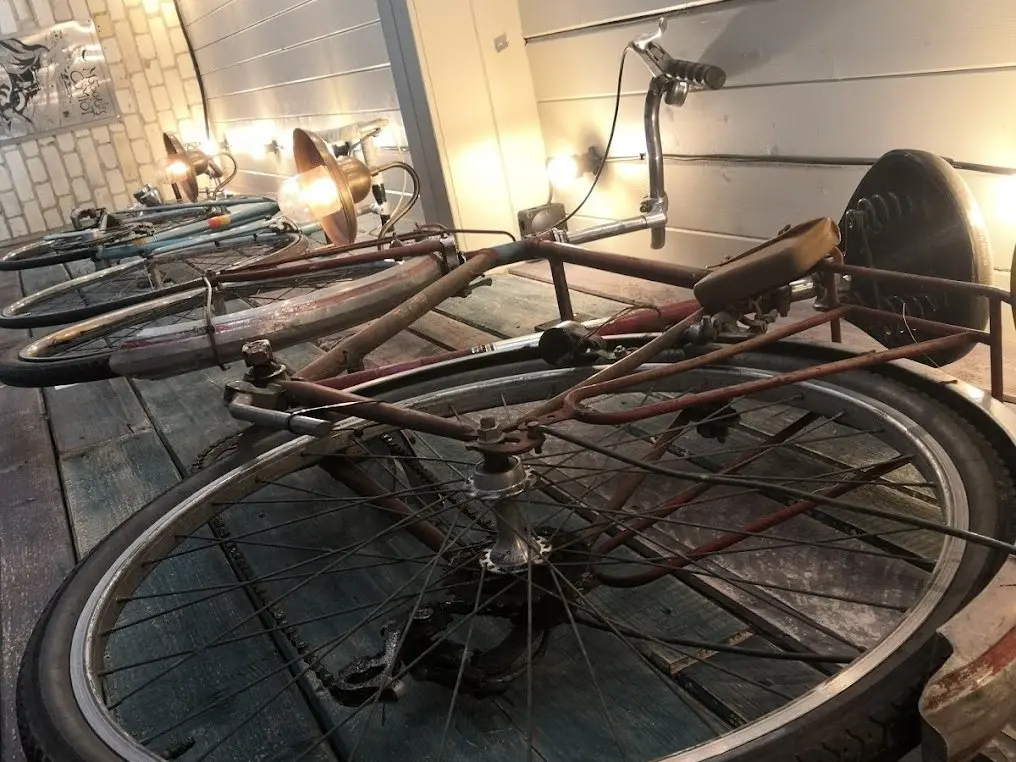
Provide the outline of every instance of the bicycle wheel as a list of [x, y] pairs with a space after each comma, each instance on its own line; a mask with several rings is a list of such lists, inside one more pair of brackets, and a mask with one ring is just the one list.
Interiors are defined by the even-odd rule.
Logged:
[[[123, 245], [136, 236], [126, 231], [121, 231], [111, 228], [103, 237], [101, 241], [88, 241], [48, 240], [42, 237], [8, 249], [0, 253], [0, 271], [15, 271], [71, 262], [91, 258], [97, 254], [100, 245]], [[210, 208], [206, 213], [200, 210], [149, 223], [157, 231], [161, 231], [207, 217], [214, 213], [214, 209]]]
[[[476, 498], [478, 456], [456, 442], [347, 418], [325, 440], [277, 436], [215, 464], [142, 509], [93, 550], [61, 588], [31, 638], [19, 678], [19, 715], [24, 745], [35, 760], [274, 759], [564, 760], [595, 759], [750, 762], [893, 761], [917, 741], [916, 698], [937, 663], [931, 642], [935, 629], [973, 595], [1002, 559], [972, 544], [906, 523], [912, 517], [1011, 539], [1012, 442], [999, 436], [991, 445], [944, 402], [935, 402], [896, 368], [845, 374], [734, 400], [688, 426], [668, 418], [616, 428], [559, 423], [554, 431], [595, 442], [595, 450], [550, 436], [541, 452], [523, 456], [528, 477], [511, 510]], [[445, 417], [509, 419], [587, 376], [591, 369], [552, 369], [531, 359], [496, 365], [481, 356], [373, 386], [372, 396]], [[815, 350], [747, 356], [590, 401], [599, 409], [615, 410], [809, 365]], [[882, 506], [899, 518], [875, 520], [833, 505], [798, 511], [778, 490], [785, 485], [849, 495], [856, 504]], [[687, 474], [733, 470], [752, 480], [742, 489], [713, 487], [631, 466], [606, 452]], [[507, 523], [530, 549], [521, 565], [494, 564], [492, 554]], [[667, 565], [666, 574], [639, 586], [616, 587]]]
[[31, 328], [72, 323], [100, 314], [194, 288], [205, 275], [221, 272], [231, 267], [264, 261], [268, 258], [290, 260], [298, 257], [309, 249], [310, 239], [297, 235], [267, 235], [252, 242], [225, 242], [209, 244], [199, 244], [188, 248], [135, 259], [76, 278], [32, 294], [0, 310], [0, 328]]
[[443, 274], [443, 257], [425, 255], [399, 262], [385, 259], [347, 266], [340, 255], [311, 263], [293, 263], [263, 270], [232, 274], [215, 285], [185, 288], [58, 329], [9, 352], [0, 361], [0, 382], [13, 386], [47, 386], [100, 380], [117, 376], [158, 378], [239, 360], [243, 344], [255, 338], [268, 338], [279, 348], [307, 341], [378, 318]]

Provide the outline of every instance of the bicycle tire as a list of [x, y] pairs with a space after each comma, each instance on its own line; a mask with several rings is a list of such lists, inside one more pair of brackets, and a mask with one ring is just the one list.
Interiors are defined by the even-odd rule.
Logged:
[[[269, 249], [259, 258], [284, 256], [288, 259], [297, 257], [309, 248], [310, 240], [298, 235], [268, 236], [261, 241], [238, 243], [228, 241], [196, 245], [185, 249], [155, 254], [143, 259], [123, 263], [72, 279], [27, 296], [0, 310], [0, 328], [37, 328], [75, 323], [102, 314], [181, 292], [200, 284], [200, 279], [140, 291], [132, 295], [106, 299], [89, 295], [89, 289], [107, 286], [123, 276], [140, 280], [151, 266], [184, 264], [212, 253], [219, 254], [236, 250], [238, 259], [245, 261], [254, 259], [253, 255], [241, 256], [241, 252], [261, 244]], [[60, 300], [84, 303], [79, 307], [45, 310], [45, 304]], [[198, 275], [202, 268], [198, 266], [194, 274]]]
[[[54, 250], [52, 243], [41, 237], [4, 251], [0, 256], [0, 271], [17, 271], [37, 268], [93, 258], [98, 247], [96, 244], [87, 244]], [[184, 215], [153, 223], [157, 231], [188, 223], [207, 215]]]
[[0, 271], [16, 271], [66, 263], [91, 258], [95, 250], [95, 245], [85, 245], [64, 250], [55, 250], [49, 242], [43, 239], [38, 239], [10, 249], [0, 255]]
[[[986, 552], [967, 543], [957, 567], [935, 608], [887, 658], [846, 689], [788, 722], [734, 747], [731, 740], [715, 746], [715, 754], [700, 746], [672, 758], [676, 761], [693, 758], [724, 762], [893, 762], [917, 744], [921, 728], [916, 706], [924, 681], [944, 659], [934, 636], [936, 629], [967, 601], [1001, 564], [1002, 554]], [[146, 529], [187, 499], [231, 472], [294, 441], [290, 434], [275, 434], [257, 443], [252, 451], [218, 460], [141, 509], [99, 544], [70, 575], [52, 599], [33, 632], [23, 659], [17, 687], [19, 732], [29, 758], [41, 762], [117, 762], [121, 760], [94, 733], [72, 700], [69, 653], [76, 623], [95, 587], [118, 558]], [[970, 529], [1011, 540], [1013, 535], [1012, 484], [1013, 442], [1009, 433], [991, 442], [969, 424], [968, 415], [981, 414], [963, 409], [958, 396], [945, 407], [924, 394], [934, 385], [912, 380], [895, 368], [851, 372], [838, 377], [838, 385], [875, 398], [921, 420], [921, 424], [949, 454], [959, 471], [971, 510]], [[393, 402], [468, 384], [478, 384], [529, 370], [546, 370], [546, 365], [514, 355], [509, 366], [493, 358], [468, 358], [445, 367], [441, 373], [429, 368], [397, 379], [376, 382], [360, 392]], [[738, 364], [778, 372], [812, 364], [823, 353], [795, 347], [784, 353], [777, 347], [771, 352], [739, 358]]]
[[[43, 387], [95, 381], [121, 376], [159, 378], [240, 360], [242, 344], [254, 338], [268, 338], [279, 349], [353, 327], [383, 315], [444, 273], [442, 259], [426, 255], [404, 262], [391, 261], [347, 266], [337, 257], [333, 268], [324, 268], [316, 262], [311, 277], [322, 283], [334, 282], [305, 297], [243, 310], [212, 318], [216, 341], [210, 340], [204, 311], [205, 287], [177, 291], [158, 300], [150, 300], [99, 315], [52, 332], [8, 351], [0, 360], [0, 383], [25, 387]], [[135, 328], [169, 313], [174, 308], [195, 314], [192, 318], [160, 333], [157, 341], [128, 347], [109, 346], [104, 337]], [[72, 356], [55, 356], [61, 344], [96, 344], [99, 348]], [[278, 284], [299, 283], [300, 274], [278, 279]], [[143, 356], [146, 370], [135, 370], [137, 353]], [[333, 283], [344, 277], [356, 276], [369, 273], [348, 282]], [[260, 280], [253, 283], [264, 284], [271, 281]]]

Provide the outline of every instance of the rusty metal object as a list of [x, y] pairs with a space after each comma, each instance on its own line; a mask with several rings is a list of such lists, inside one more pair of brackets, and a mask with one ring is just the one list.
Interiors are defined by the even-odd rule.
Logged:
[[[846, 314], [847, 308], [839, 308], [783, 327], [766, 334], [692, 358], [628, 376], [614, 374], [612, 378], [594, 376], [585, 383], [559, 395], [555, 400], [563, 404], [564, 417], [571, 417], [579, 402], [590, 397], [624, 389], [640, 383], [650, 382], [676, 374], [708, 365], [769, 344], [813, 327], [827, 323]], [[638, 364], [649, 361], [655, 356], [655, 352], [641, 360]], [[550, 414], [558, 405], [548, 410]]]
[[952, 655], [926, 685], [919, 704], [925, 727], [922, 750], [925, 762], [966, 762], [975, 758], [979, 750], [1004, 728], [1013, 716], [1012, 696], [1016, 694], [1016, 608], [1013, 591], [1016, 586], [1016, 558], [1009, 557], [987, 587], [938, 631], [951, 645]]
[[[350, 253], [345, 256], [324, 259], [322, 251], [316, 250], [309, 256], [296, 263], [281, 264], [261, 266], [260, 261], [248, 267], [209, 276], [209, 280], [214, 284], [226, 282], [233, 283], [244, 283], [262, 280], [274, 280], [335, 269], [339, 275], [342, 269], [350, 266], [392, 260], [403, 259], [442, 252], [448, 249], [450, 239], [430, 239], [392, 249], [379, 250], [370, 248], [358, 253]], [[349, 251], [356, 251], [365, 247], [357, 246]]]
[[709, 273], [707, 269], [680, 266], [669, 263], [618, 254], [594, 251], [567, 244], [542, 240], [535, 240], [528, 249], [534, 255], [545, 257], [551, 262], [562, 262], [627, 276], [690, 289], [699, 280]]
[[[562, 417], [597, 424], [618, 424], [629, 423], [662, 414], [670, 414], [691, 406], [725, 401], [737, 397], [882, 364], [901, 359], [913, 359], [936, 351], [952, 349], [975, 343], [973, 338], [964, 332], [929, 340], [908, 346], [862, 354], [848, 359], [823, 364], [707, 392], [684, 395], [677, 399], [614, 413], [594, 411], [575, 405], [575, 398], [570, 393]], [[667, 365], [658, 374], [651, 370], [631, 377], [631, 384], [636, 383], [636, 376], [660, 378], [681, 371], [676, 368], [687, 363], [704, 360], [703, 365], [712, 364], [712, 356], [725, 350], [717, 350], [700, 358]], [[581, 390], [587, 397], [600, 392]]]
[[317, 384], [301, 381], [281, 381], [278, 386], [292, 399], [304, 404], [316, 407], [332, 406], [335, 411], [357, 417], [410, 430], [463, 441], [473, 441], [476, 437], [476, 430], [472, 425], [388, 403], [379, 401], [341, 390], [328, 388]]
[[[714, 553], [727, 549], [745, 540], [751, 539], [763, 532], [822, 505], [823, 499], [833, 499], [841, 497], [900, 467], [910, 461], [910, 457], [900, 457], [865, 469], [856, 467], [850, 473], [857, 476], [827, 489], [816, 491], [816, 499], [802, 499], [748, 524], [739, 530], [725, 533], [706, 543], [681, 554], [680, 558], [662, 560], [642, 572], [623, 574], [598, 573], [598, 578], [605, 584], [618, 587], [636, 587], [650, 583]], [[677, 504], [670, 512], [681, 506]]]
[[322, 228], [331, 242], [335, 244], [347, 244], [355, 240], [357, 233], [357, 218], [355, 205], [367, 197], [371, 189], [371, 171], [363, 162], [351, 157], [335, 157], [320, 136], [310, 131], [297, 128], [293, 130], [293, 153], [298, 172], [302, 173], [323, 166], [334, 183], [341, 202], [341, 209], [319, 220]]
[[477, 277], [493, 266], [497, 260], [497, 253], [487, 249], [446, 275], [408, 298], [379, 320], [340, 342], [328, 352], [300, 370], [297, 375], [302, 379], [312, 381], [333, 376], [345, 369], [357, 367], [365, 355], [399, 333], [440, 303], [463, 290]]
[[[402, 500], [392, 495], [390, 490], [385, 488], [350, 458], [335, 456], [321, 459], [319, 465], [334, 478], [361, 496], [372, 498], [371, 505], [379, 510], [392, 516], [400, 526], [434, 552], [441, 552], [446, 543], [445, 534], [421, 515], [414, 511]], [[440, 509], [435, 509], [432, 513], [440, 513]]]

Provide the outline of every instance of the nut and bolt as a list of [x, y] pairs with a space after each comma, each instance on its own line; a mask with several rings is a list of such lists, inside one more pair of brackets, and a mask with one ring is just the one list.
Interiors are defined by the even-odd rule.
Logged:
[[478, 431], [478, 442], [491, 444], [499, 442], [504, 438], [499, 425], [493, 416], [483, 416], [480, 421], [480, 425]]
[[273, 352], [269, 341], [264, 339], [260, 339], [245, 343], [242, 347], [242, 354], [247, 367], [259, 367], [271, 364], [274, 360]]

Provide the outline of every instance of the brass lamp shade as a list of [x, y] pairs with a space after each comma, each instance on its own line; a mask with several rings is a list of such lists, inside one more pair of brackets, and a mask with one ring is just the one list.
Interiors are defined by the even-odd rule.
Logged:
[[371, 191], [371, 171], [363, 162], [351, 157], [335, 157], [320, 136], [313, 132], [297, 128], [293, 131], [293, 149], [297, 172], [302, 173], [320, 167], [325, 167], [337, 190], [342, 205], [339, 210], [318, 220], [331, 243], [339, 245], [350, 243], [356, 238], [357, 232], [356, 204], [365, 199]]
[[163, 132], [163, 141], [165, 150], [168, 157], [178, 157], [188, 165], [188, 170], [186, 178], [174, 184], [181, 190], [188, 201], [193, 202], [198, 199], [199, 191], [197, 179], [197, 173], [189, 152], [185, 148], [177, 136], [171, 133]]

